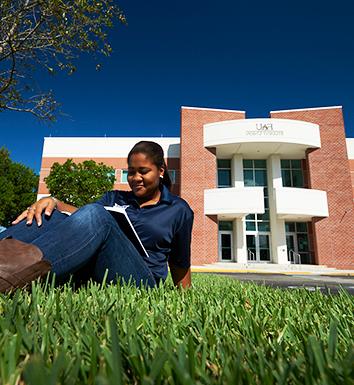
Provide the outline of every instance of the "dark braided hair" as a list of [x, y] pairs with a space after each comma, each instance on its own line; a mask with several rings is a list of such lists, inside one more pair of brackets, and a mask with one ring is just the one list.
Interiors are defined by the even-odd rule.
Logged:
[[154, 164], [155, 164], [158, 169], [163, 168], [164, 170], [163, 178], [161, 178], [162, 184], [166, 186], [170, 191], [172, 183], [167, 169], [167, 166], [164, 159], [164, 153], [162, 147], [158, 143], [150, 141], [141, 141], [136, 143], [130, 151], [127, 158], [128, 164], [132, 155], [135, 154], [141, 153], [145, 154], [148, 159]]

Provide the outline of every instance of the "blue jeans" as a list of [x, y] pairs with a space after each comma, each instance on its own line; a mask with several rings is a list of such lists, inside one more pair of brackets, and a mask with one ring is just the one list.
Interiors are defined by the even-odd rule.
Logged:
[[25, 220], [0, 233], [0, 239], [10, 236], [22, 241], [34, 244], [40, 248], [43, 253], [45, 259], [51, 263], [53, 272], [62, 280], [68, 278], [71, 274], [90, 268], [90, 278], [101, 282], [107, 269], [108, 271], [107, 282], [116, 282], [118, 276], [127, 282], [131, 279], [138, 286], [142, 283], [150, 287], [156, 286], [156, 282], [151, 271], [142, 257], [120, 228], [115, 219], [100, 204], [88, 204], [69, 216], [54, 210], [50, 217], [43, 216], [42, 226], [38, 227], [34, 219], [32, 225], [26, 225]]

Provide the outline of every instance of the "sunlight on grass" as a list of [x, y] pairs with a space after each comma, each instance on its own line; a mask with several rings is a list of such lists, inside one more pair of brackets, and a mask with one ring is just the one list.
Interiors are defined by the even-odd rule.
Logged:
[[193, 278], [194, 288], [182, 291], [173, 289], [170, 281], [158, 289], [148, 290], [119, 285], [103, 286], [92, 283], [75, 291], [69, 284], [56, 288], [49, 284], [33, 284], [31, 292], [21, 291], [0, 297], [0, 383], [12, 385], [22, 382], [29, 385], [74, 384], [284, 384], [352, 384], [354, 376], [353, 345], [353, 320], [354, 298], [344, 291], [335, 296], [324, 296], [319, 292], [310, 293], [305, 290], [285, 291], [235, 281], [225, 277], [195, 274]]

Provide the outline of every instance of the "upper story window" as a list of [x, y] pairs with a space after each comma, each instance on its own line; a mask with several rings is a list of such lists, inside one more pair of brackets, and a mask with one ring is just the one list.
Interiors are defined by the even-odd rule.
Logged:
[[219, 188], [222, 188], [231, 187], [231, 160], [229, 159], [218, 159], [217, 162], [217, 184]]
[[233, 229], [233, 221], [219, 221], [218, 224], [218, 229], [222, 231], [232, 231]]
[[120, 183], [128, 183], [128, 178], [127, 180], [128, 174], [128, 170], [124, 169], [123, 170], [122, 168], [121, 173]]
[[177, 171], [173, 169], [169, 169], [168, 172], [169, 175], [171, 180], [172, 184], [175, 184], [176, 183], [177, 175]]
[[304, 188], [304, 180], [302, 167], [301, 160], [286, 160], [281, 160], [281, 165], [282, 183], [284, 187], [293, 187]]
[[269, 200], [268, 195], [267, 169], [267, 165], [266, 160], [258, 160], [260, 159], [253, 160], [243, 159], [244, 186], [257, 186], [264, 187], [264, 198], [265, 214], [250, 214], [246, 216], [246, 231], [257, 231], [270, 232]]
[[253, 160], [243, 159], [244, 186], [260, 186], [267, 187], [267, 169], [266, 160]]

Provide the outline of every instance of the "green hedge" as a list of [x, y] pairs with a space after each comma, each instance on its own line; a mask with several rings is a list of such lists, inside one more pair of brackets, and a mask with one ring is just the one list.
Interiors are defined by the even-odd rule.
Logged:
[[74, 291], [69, 284], [55, 289], [51, 284], [32, 284], [32, 292], [19, 291], [11, 295], [0, 295], [0, 384], [48, 385], [61, 384], [152, 384], [302, 384], [353, 384], [354, 373], [353, 332], [354, 297], [343, 291], [334, 296], [303, 290], [285, 291], [244, 283], [218, 276], [193, 275], [194, 287], [188, 290], [173, 290], [170, 282], [157, 289], [149, 290], [117, 285], [105, 286], [91, 283]]

